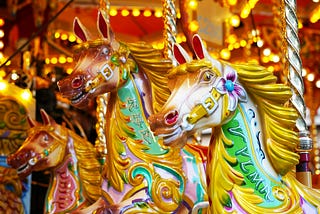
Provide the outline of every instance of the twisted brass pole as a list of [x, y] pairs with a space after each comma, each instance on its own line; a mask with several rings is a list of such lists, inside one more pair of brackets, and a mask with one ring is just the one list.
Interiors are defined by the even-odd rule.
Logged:
[[[104, 93], [106, 94], [99, 95], [96, 99], [97, 104], [96, 113], [97, 120], [96, 127], [97, 138], [95, 142], [95, 147], [98, 154], [98, 157], [102, 165], [105, 161], [107, 153], [106, 128], [106, 122], [107, 106], [109, 99], [110, 98], [109, 93]], [[106, 19], [109, 24], [109, 18], [110, 4], [109, 0], [100, 0], [100, 10], [102, 14]]]
[[169, 59], [173, 59], [173, 53], [172, 48], [174, 43], [176, 43], [177, 28], [176, 25], [176, 17], [177, 15], [175, 5], [175, 0], [162, 0], [163, 6], [164, 27], [164, 53], [165, 57]]
[[299, 52], [300, 52], [300, 44], [298, 34], [298, 20], [296, 12], [297, 8], [296, 0], [284, 0], [283, 5], [283, 9], [284, 19], [285, 23], [283, 25], [286, 44], [285, 56], [286, 58], [285, 70], [287, 78], [287, 84], [291, 85], [292, 92], [291, 103], [297, 110], [299, 114], [299, 117], [296, 123], [296, 126], [299, 132], [300, 138], [300, 142], [297, 149], [300, 156], [300, 161], [296, 168], [297, 174], [297, 179], [302, 183], [308, 186], [312, 186], [311, 172], [308, 166], [310, 159], [310, 151], [312, 148], [312, 140], [309, 136], [309, 132], [307, 128], [306, 121], [306, 107], [303, 96], [304, 92], [304, 85], [302, 75], [302, 63]]

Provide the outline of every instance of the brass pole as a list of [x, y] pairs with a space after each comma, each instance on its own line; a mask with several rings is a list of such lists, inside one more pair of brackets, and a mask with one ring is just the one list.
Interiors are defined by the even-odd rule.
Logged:
[[310, 161], [310, 152], [312, 148], [312, 139], [310, 138], [306, 123], [306, 106], [304, 100], [304, 85], [302, 75], [302, 64], [299, 52], [300, 52], [300, 44], [298, 36], [298, 20], [296, 12], [297, 8], [296, 0], [284, 0], [282, 12], [284, 17], [284, 21], [283, 25], [284, 35], [286, 43], [286, 48], [285, 52], [286, 62], [284, 71], [286, 72], [287, 80], [287, 84], [291, 86], [292, 92], [291, 103], [297, 110], [299, 114], [299, 117], [296, 123], [296, 126], [299, 132], [300, 142], [298, 146], [297, 150], [300, 156], [300, 161], [296, 168], [296, 172], [297, 178], [300, 182], [308, 186], [312, 186], [311, 170], [309, 168], [308, 164]]

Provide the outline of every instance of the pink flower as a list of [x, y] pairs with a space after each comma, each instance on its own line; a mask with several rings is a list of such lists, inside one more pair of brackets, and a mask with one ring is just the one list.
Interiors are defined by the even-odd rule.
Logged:
[[217, 81], [216, 90], [221, 94], [227, 94], [229, 98], [228, 101], [228, 110], [233, 111], [237, 108], [238, 100], [238, 99], [243, 102], [247, 102], [247, 94], [243, 87], [240, 85], [236, 83], [237, 79], [237, 74], [231, 67], [227, 66], [225, 68], [226, 73], [225, 71], [224, 77], [219, 77]]

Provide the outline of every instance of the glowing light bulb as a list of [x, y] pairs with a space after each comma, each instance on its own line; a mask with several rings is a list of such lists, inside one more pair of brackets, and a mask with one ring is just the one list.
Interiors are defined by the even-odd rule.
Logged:
[[230, 25], [234, 27], [239, 27], [240, 23], [240, 19], [238, 15], [234, 15], [230, 17], [229, 20]]
[[54, 36], [57, 40], [60, 36], [60, 33], [59, 32], [55, 32], [54, 35]]
[[225, 60], [229, 60], [231, 56], [231, 54], [229, 50], [225, 48], [226, 49], [222, 49], [220, 52], [220, 57]]
[[198, 5], [198, 4], [197, 0], [190, 0], [188, 5], [190, 9], [195, 10], [197, 9]]
[[29, 90], [24, 90], [21, 94], [21, 98], [25, 100], [29, 100], [31, 98], [31, 94]]
[[316, 76], [312, 73], [311, 73], [307, 75], [307, 80], [311, 82], [314, 81], [315, 77]]
[[269, 48], [265, 48], [263, 51], [263, 55], [265, 56], [269, 56], [271, 54], [271, 50]]
[[143, 13], [143, 14], [145, 17], [149, 17], [153, 14], [152, 13], [150, 10], [146, 9]]
[[121, 9], [121, 15], [125, 17], [129, 15], [130, 14], [128, 10], [127, 9], [123, 9], [122, 11]]
[[0, 90], [3, 91], [7, 88], [7, 84], [4, 82], [0, 82]]
[[59, 61], [58, 60], [56, 57], [52, 57], [54, 58], [51, 58], [50, 62], [53, 64], [55, 64]]
[[113, 8], [111, 9], [110, 10], [109, 15], [112, 16], [116, 16], [118, 12], [117, 11], [117, 10]]
[[5, 23], [4, 19], [0, 18], [0, 27], [4, 25]]
[[189, 27], [189, 29], [191, 32], [195, 32], [199, 29], [199, 25], [197, 21], [196, 20], [192, 20], [194, 21], [190, 22]]
[[67, 40], [68, 39], [68, 35], [66, 34], [62, 34], [61, 36], [61, 40]]
[[70, 37], [67, 39], [71, 42], [75, 42], [77, 38], [72, 34], [68, 36]]
[[132, 15], [135, 17], [139, 16], [140, 14], [140, 10], [138, 9], [133, 9], [132, 11]]
[[0, 31], [0, 38], [3, 38], [4, 36], [5, 35], [3, 30], [1, 28]]
[[155, 17], [159, 18], [163, 16], [163, 14], [161, 10], [157, 9], [154, 14], [155, 16]]
[[304, 68], [302, 68], [302, 75], [304, 78], [307, 74], [307, 70]]

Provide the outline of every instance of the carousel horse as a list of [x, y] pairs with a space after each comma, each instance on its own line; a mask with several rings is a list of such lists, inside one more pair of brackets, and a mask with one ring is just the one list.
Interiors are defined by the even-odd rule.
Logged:
[[66, 213], [89, 206], [101, 196], [101, 165], [96, 156], [95, 150], [92, 144], [65, 127], [57, 124], [44, 110], [41, 110], [42, 119], [45, 124], [41, 124], [28, 117], [28, 121], [31, 127], [28, 132], [28, 137], [17, 152], [9, 156], [7, 161], [9, 165], [16, 169], [20, 178], [22, 179], [29, 175], [33, 171], [38, 171], [50, 169], [51, 175], [45, 203], [45, 213]]
[[191, 60], [185, 50], [179, 45], [174, 45], [174, 56], [180, 64], [169, 72], [171, 95], [166, 103], [158, 113], [149, 117], [150, 127], [158, 137], [162, 138], [166, 145], [172, 144], [181, 146], [185, 144], [184, 138], [202, 129], [212, 128], [211, 139], [209, 143], [206, 172], [207, 178], [209, 204], [208, 213], [318, 213], [320, 209], [320, 191], [305, 186], [297, 181], [292, 172], [299, 161], [299, 156], [295, 150], [299, 141], [295, 126], [298, 115], [295, 109], [285, 104], [292, 96], [290, 87], [276, 83], [276, 77], [266, 69], [254, 63], [242, 64], [231, 64], [213, 59], [204, 47], [200, 37], [196, 34], [193, 38], [193, 48], [198, 60]]
[[[115, 213], [197, 213], [207, 202], [204, 165], [205, 157], [200, 146], [190, 145], [182, 148], [166, 146], [153, 135], [147, 120], [149, 116], [159, 109], [169, 95], [169, 91], [166, 86], [166, 73], [172, 66], [172, 61], [164, 58], [161, 52], [144, 43], [121, 43], [116, 40], [112, 31], [102, 14], [98, 12], [97, 26], [101, 39], [92, 39], [88, 37], [88, 32], [76, 17], [74, 24], [74, 34], [83, 41], [75, 48], [77, 63], [72, 74], [57, 83], [62, 95], [70, 100], [71, 104], [76, 107], [81, 108], [88, 106], [89, 101], [104, 93], [109, 93], [109, 100], [107, 104], [107, 112], [104, 118], [106, 125], [105, 133], [107, 154], [102, 175], [104, 180], [102, 187], [102, 199], [96, 205], [95, 212], [103, 210], [110, 210]], [[83, 213], [89, 213], [85, 209]], [[106, 204], [100, 203], [105, 200]]]

